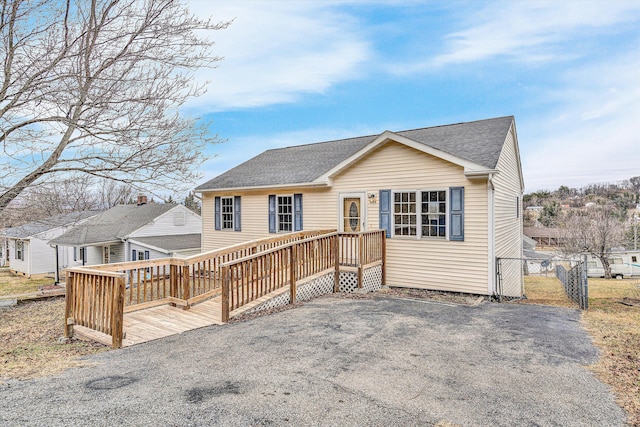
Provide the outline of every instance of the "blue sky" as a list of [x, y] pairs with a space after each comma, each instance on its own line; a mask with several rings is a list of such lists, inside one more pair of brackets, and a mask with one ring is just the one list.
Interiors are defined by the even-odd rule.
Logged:
[[214, 53], [225, 58], [216, 69], [200, 72], [196, 78], [209, 81], [208, 93], [188, 104], [186, 113], [214, 121], [210, 129], [227, 142], [209, 147], [211, 158], [202, 166], [203, 182], [265, 150], [271, 148], [468, 121], [508, 115], [515, 116], [527, 192], [569, 186], [578, 187], [597, 182], [612, 182], [640, 175], [640, 2], [636, 1], [458, 1], [446, 2], [424, 1], [219, 1], [189, 0], [190, 9], [202, 16], [235, 21], [228, 29], [214, 33]]

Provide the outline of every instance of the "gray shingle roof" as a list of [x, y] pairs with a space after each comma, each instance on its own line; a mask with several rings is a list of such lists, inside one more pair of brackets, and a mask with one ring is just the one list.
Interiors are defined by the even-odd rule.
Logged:
[[187, 234], [163, 236], [141, 237], [136, 237], [131, 239], [141, 243], [170, 251], [175, 251], [189, 249], [201, 248], [201, 233], [196, 233], [194, 234]]
[[[361, 137], [268, 150], [197, 187], [195, 191], [235, 188], [286, 185], [309, 183], [329, 171], [376, 139], [380, 135], [370, 135]], [[461, 158], [478, 164], [489, 169], [495, 168], [509, 129], [514, 119], [513, 115], [498, 118], [396, 132], [397, 134]]]
[[79, 221], [96, 215], [100, 213], [100, 211], [83, 211], [81, 212], [74, 212], [62, 214], [47, 218], [35, 221], [15, 227], [6, 229], [0, 233], [2, 235], [12, 238], [24, 239], [36, 235], [40, 233], [60, 227], [73, 224]]
[[107, 242], [118, 241], [147, 224], [159, 216], [176, 206], [175, 204], [158, 204], [153, 203], [142, 205], [118, 205], [83, 223], [71, 229], [49, 243], [54, 244], [79, 246], [83, 245]]

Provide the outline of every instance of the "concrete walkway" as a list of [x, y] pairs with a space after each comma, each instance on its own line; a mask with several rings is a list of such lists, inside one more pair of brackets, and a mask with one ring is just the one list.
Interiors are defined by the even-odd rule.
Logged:
[[328, 296], [311, 301], [298, 308], [244, 322], [208, 327], [123, 349], [107, 352], [87, 359], [93, 366], [70, 370], [58, 376], [30, 381], [13, 381], [0, 385], [0, 425], [16, 426], [31, 425], [223, 425], [228, 426], [305, 425], [376, 426], [433, 425], [446, 422], [461, 426], [624, 426], [625, 416], [607, 387], [598, 381], [585, 366], [598, 360], [589, 336], [580, 327], [578, 310], [527, 305], [483, 304], [474, 307], [445, 305], [380, 296], [370, 299], [351, 299]]

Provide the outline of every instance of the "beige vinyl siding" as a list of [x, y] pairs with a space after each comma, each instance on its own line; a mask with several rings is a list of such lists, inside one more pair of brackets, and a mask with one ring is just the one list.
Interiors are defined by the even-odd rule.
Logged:
[[[378, 190], [383, 189], [403, 191], [448, 189], [453, 186], [463, 186], [465, 190], [464, 213], [465, 241], [459, 242], [436, 238], [394, 237], [387, 240], [387, 283], [392, 286], [401, 286], [487, 294], [487, 217], [486, 182], [466, 179], [461, 167], [398, 143], [391, 142], [383, 146], [366, 157], [334, 179], [333, 191], [337, 193], [364, 190], [376, 195], [376, 203], [364, 202], [367, 209], [367, 224], [370, 229], [379, 228], [379, 209]], [[447, 216], [447, 228], [450, 221]]]
[[[495, 257], [500, 258], [522, 258], [523, 254], [522, 249], [523, 236], [522, 227], [522, 193], [523, 189], [521, 185], [519, 159], [517, 154], [515, 134], [512, 124], [498, 161], [497, 169], [501, 172], [493, 178], [495, 189], [494, 195], [495, 215]], [[509, 277], [504, 277], [503, 290], [507, 296], [520, 296], [522, 292], [523, 280], [521, 272], [517, 269], [504, 267], [504, 270], [509, 273]]]
[[508, 135], [496, 167], [501, 172], [493, 178], [495, 189], [495, 239], [497, 257], [522, 257], [522, 189], [520, 184], [519, 161], [517, 157], [512, 127]]
[[[485, 180], [469, 180], [465, 178], [461, 167], [395, 142], [390, 142], [374, 151], [335, 177], [330, 188], [274, 190], [265, 191], [204, 193], [202, 209], [203, 227], [203, 251], [219, 248], [253, 239], [270, 236], [268, 232], [268, 194], [284, 194], [303, 193], [303, 221], [305, 230], [329, 228], [338, 228], [339, 219], [338, 206], [340, 193], [361, 193], [365, 194], [366, 223], [367, 229], [377, 229], [379, 225], [379, 208], [378, 191], [384, 188], [397, 191], [447, 189], [452, 186], [463, 186], [465, 190], [465, 241], [457, 242], [434, 238], [421, 239], [402, 237], [387, 239], [387, 281], [390, 285], [486, 294], [488, 287], [487, 188]], [[242, 232], [214, 231], [214, 196], [242, 196]], [[375, 194], [375, 203], [369, 203], [368, 194]]]

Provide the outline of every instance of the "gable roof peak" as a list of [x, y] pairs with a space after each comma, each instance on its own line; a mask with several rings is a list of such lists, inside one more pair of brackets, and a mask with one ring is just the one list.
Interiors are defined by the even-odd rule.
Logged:
[[198, 186], [195, 190], [199, 192], [239, 189], [318, 185], [327, 185], [321, 181], [328, 173], [364, 151], [373, 142], [387, 134], [405, 138], [425, 147], [431, 147], [433, 153], [441, 153], [451, 159], [458, 159], [462, 162], [490, 170], [495, 168], [509, 130], [514, 120], [514, 115], [495, 118], [393, 132], [388, 130], [379, 134], [272, 149], [266, 151], [214, 178]]

